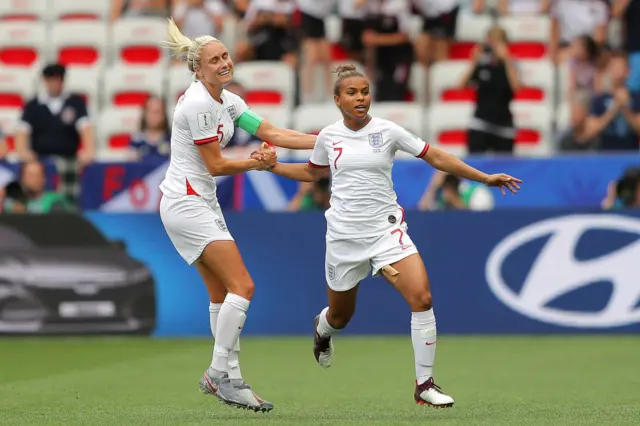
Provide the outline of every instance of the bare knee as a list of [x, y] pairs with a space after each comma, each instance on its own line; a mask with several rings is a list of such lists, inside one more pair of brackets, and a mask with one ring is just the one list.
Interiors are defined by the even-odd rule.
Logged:
[[341, 329], [345, 328], [348, 324], [353, 315], [353, 312], [343, 311], [332, 311], [330, 308], [327, 314], [327, 321], [332, 328], [337, 329]]
[[409, 298], [408, 302], [411, 308], [412, 312], [423, 312], [428, 310], [432, 308], [432, 296], [428, 288], [423, 290], [415, 293]]
[[227, 285], [227, 289], [229, 293], [235, 294], [244, 298], [248, 300], [251, 300], [253, 296], [255, 288], [255, 285], [249, 277], [248, 279], [242, 279], [230, 281]]

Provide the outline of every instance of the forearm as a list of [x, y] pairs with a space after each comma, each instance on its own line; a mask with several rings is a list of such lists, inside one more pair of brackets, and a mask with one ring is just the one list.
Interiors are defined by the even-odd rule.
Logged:
[[460, 86], [461, 88], [465, 88], [468, 86], [471, 79], [475, 71], [476, 66], [476, 62], [473, 62], [470, 67], [465, 73], [462, 78], [460, 82]]
[[621, 109], [621, 113], [632, 128], [637, 134], [640, 134], [640, 118], [627, 106], [623, 106]]
[[433, 167], [444, 172], [455, 175], [461, 178], [467, 179], [483, 183], [486, 183], [488, 176], [487, 174], [476, 169], [466, 163], [455, 156], [441, 149], [431, 146], [425, 158], [426, 161]]
[[257, 169], [260, 165], [259, 161], [254, 159], [240, 160], [233, 160], [225, 158], [213, 165], [208, 167], [208, 169], [212, 176], [226, 176], [233, 175]]
[[284, 177], [294, 180], [304, 182], [314, 182], [319, 179], [309, 170], [309, 165], [302, 163], [277, 163], [270, 171], [275, 174]]
[[24, 160], [30, 156], [31, 150], [29, 144], [29, 134], [24, 132], [18, 132], [15, 137], [15, 146], [16, 152], [20, 158]]
[[80, 134], [83, 146], [83, 150], [86, 150], [92, 153], [96, 151], [96, 147], [93, 129], [91, 126], [85, 126], [80, 130]]
[[608, 109], [605, 114], [597, 118], [593, 119], [588, 119], [587, 122], [586, 128], [584, 132], [579, 139], [582, 141], [587, 141], [599, 135], [611, 122], [615, 118], [619, 111], [619, 108], [615, 107]]
[[621, 18], [628, 7], [630, 3], [630, 0], [618, 0], [613, 3], [612, 8], [612, 16], [615, 18]]
[[297, 150], [313, 149], [314, 148], [317, 136], [303, 133], [288, 129], [276, 129], [270, 138], [264, 139], [270, 142], [275, 146], [285, 148]]
[[507, 58], [505, 62], [506, 71], [508, 80], [511, 87], [512, 91], [516, 92], [520, 89], [521, 85], [516, 68], [511, 60]]

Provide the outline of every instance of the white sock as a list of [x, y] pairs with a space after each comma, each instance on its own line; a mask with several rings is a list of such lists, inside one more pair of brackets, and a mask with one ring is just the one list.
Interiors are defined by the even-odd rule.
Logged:
[[[228, 374], [231, 379], [242, 379], [242, 377], [239, 362], [239, 353], [240, 349], [239, 338], [237, 339], [233, 349], [228, 356]], [[211, 332], [215, 340], [219, 312], [223, 304], [221, 303], [210, 303], [209, 306]], [[212, 360], [211, 367], [213, 367], [213, 361], [214, 357], [212, 355]]]
[[411, 325], [411, 334], [414, 351], [416, 375], [418, 384], [422, 384], [432, 376], [436, 347], [436, 322], [433, 309], [423, 312], [412, 312]]
[[319, 322], [316, 330], [321, 337], [328, 337], [338, 332], [340, 330], [331, 327], [327, 320], [327, 316], [326, 315], [330, 307], [325, 307], [321, 312], [319, 316]]
[[229, 372], [229, 356], [236, 344], [246, 319], [246, 313], [249, 307], [250, 301], [240, 296], [234, 294], [228, 293], [220, 309], [217, 320], [212, 364], [212, 368], [221, 372]]

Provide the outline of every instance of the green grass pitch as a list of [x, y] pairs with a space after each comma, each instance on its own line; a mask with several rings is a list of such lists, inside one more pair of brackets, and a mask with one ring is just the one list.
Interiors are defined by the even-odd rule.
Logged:
[[211, 341], [206, 339], [86, 338], [25, 339], [19, 338], [0, 338], [0, 424], [5, 425], [262, 425], [458, 425], [640, 425], [640, 336], [560, 336], [554, 337], [440, 336], [436, 360], [436, 382], [457, 401], [453, 408], [441, 411], [413, 403], [414, 377], [412, 349], [409, 337], [357, 337], [337, 336], [334, 366], [327, 370], [320, 368], [313, 359], [310, 338], [245, 338], [242, 342], [241, 360], [244, 376], [258, 394], [274, 402], [276, 409], [268, 414], [248, 412], [224, 406], [198, 391], [198, 380], [210, 361]]

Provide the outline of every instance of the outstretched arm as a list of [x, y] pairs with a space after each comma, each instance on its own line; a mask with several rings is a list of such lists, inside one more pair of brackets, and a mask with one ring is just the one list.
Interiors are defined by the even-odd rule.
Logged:
[[257, 130], [256, 136], [262, 140], [271, 142], [274, 145], [279, 147], [298, 150], [313, 149], [316, 141], [316, 136], [308, 134], [301, 133], [293, 130], [277, 128], [264, 119]]
[[505, 188], [515, 194], [520, 188], [521, 180], [505, 174], [499, 174], [489, 175], [474, 168], [458, 158], [444, 150], [434, 146], [430, 146], [427, 153], [421, 158], [433, 167], [439, 170], [467, 179], [483, 183], [488, 186], [492, 186], [499, 187], [502, 193], [505, 194]]
[[285, 177], [293, 180], [305, 182], [314, 182], [329, 176], [330, 172], [328, 167], [323, 167], [321, 168], [315, 167], [309, 164], [293, 163], [277, 163], [270, 171], [277, 175]]
[[316, 141], [316, 136], [302, 133], [293, 130], [283, 129], [276, 127], [249, 109], [246, 109], [235, 122], [242, 129], [264, 141], [268, 141], [272, 144], [279, 147], [298, 150], [313, 149]]

